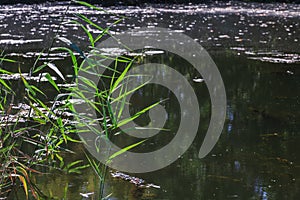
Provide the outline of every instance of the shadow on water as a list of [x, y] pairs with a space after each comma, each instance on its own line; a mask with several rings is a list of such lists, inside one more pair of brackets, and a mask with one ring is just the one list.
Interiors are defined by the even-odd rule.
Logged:
[[[227, 199], [297, 199], [300, 195], [300, 174], [299, 141], [300, 119], [299, 22], [300, 5], [284, 4], [261, 4], [226, 3], [219, 5], [191, 5], [187, 6], [171, 5], [164, 7], [153, 5], [146, 8], [135, 7], [107, 8], [111, 12], [128, 16], [127, 20], [112, 28], [113, 34], [137, 26], [160, 26], [183, 32], [192, 37], [207, 49], [221, 72], [227, 93], [227, 117], [221, 137], [214, 149], [205, 159], [198, 159], [198, 152], [210, 120], [210, 100], [205, 82], [196, 82], [192, 79], [202, 78], [186, 61], [170, 54], [148, 56], [146, 61], [156, 61], [173, 67], [186, 77], [195, 90], [200, 104], [201, 120], [197, 137], [188, 151], [173, 164], [156, 172], [135, 175], [151, 182], [160, 185], [162, 189], [141, 189], [130, 183], [108, 176], [105, 185], [105, 195], [113, 194], [111, 199]], [[41, 49], [49, 47], [56, 31], [61, 35], [75, 41], [85, 50], [85, 39], [77, 26], [66, 23], [63, 28], [59, 28], [59, 23], [66, 12], [66, 5], [52, 5], [48, 6], [42, 5], [24, 6], [23, 10], [10, 6], [0, 6], [0, 46], [12, 57], [22, 61], [22, 72], [26, 73]], [[58, 172], [34, 176], [34, 180], [45, 194], [52, 195], [60, 199], [82, 199], [81, 193], [96, 192], [89, 198], [95, 198], [99, 192], [98, 181], [92, 170], [88, 169], [80, 175], [69, 175]], [[163, 105], [168, 113], [166, 128], [169, 129], [140, 146], [134, 151], [146, 151], [166, 145], [172, 138], [179, 122], [178, 115], [178, 101], [166, 88], [150, 85], [135, 92], [131, 100], [133, 112], [154, 101], [159, 96], [167, 100]], [[107, 14], [71, 6], [67, 13], [67, 19], [73, 19], [72, 13], [80, 12], [93, 17], [105, 26], [114, 20], [114, 16]], [[59, 66], [65, 75], [72, 75], [65, 55], [45, 52], [41, 59], [51, 60]], [[80, 144], [72, 147], [77, 154], [65, 155], [69, 160], [84, 159], [83, 148]], [[125, 138], [122, 134], [116, 141], [121, 146], [132, 143], [132, 139]], [[149, 123], [148, 116], [144, 115], [135, 122], [141, 125]], [[49, 100], [56, 95], [54, 90], [49, 89]], [[17, 71], [17, 67], [13, 64], [4, 67]], [[16, 85], [16, 90], [22, 92], [23, 88]], [[92, 33], [97, 31], [89, 27]]]

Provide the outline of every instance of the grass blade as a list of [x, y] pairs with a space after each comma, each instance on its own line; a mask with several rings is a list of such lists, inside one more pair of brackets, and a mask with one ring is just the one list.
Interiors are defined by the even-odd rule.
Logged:
[[56, 72], [56, 73], [61, 79], [65, 81], [65, 78], [64, 77], [58, 68], [52, 63], [47, 63], [47, 66], [55, 72]]
[[48, 72], [45, 76], [51, 85], [59, 92], [60, 92], [60, 91], [57, 85], [53, 79], [52, 78], [50, 74]]
[[145, 142], [147, 139], [146, 139], [144, 140], [143, 140], [137, 143], [131, 145], [124, 148], [119, 151], [115, 152], [114, 154], [109, 157], [108, 162], [108, 163], [112, 161], [111, 160], [120, 155], [133, 148]]

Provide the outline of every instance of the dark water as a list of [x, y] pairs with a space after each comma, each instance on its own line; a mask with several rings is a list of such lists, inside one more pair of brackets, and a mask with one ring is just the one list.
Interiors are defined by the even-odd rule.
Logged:
[[[300, 195], [300, 159], [299, 155], [300, 105], [300, 64], [299, 36], [300, 32], [300, 6], [291, 4], [252, 4], [236, 3], [204, 5], [172, 5], [165, 7], [153, 4], [143, 8], [137, 7], [122, 7], [108, 8], [108, 13], [63, 4], [55, 4], [0, 6], [0, 48], [13, 58], [22, 61], [22, 71], [27, 72], [41, 50], [46, 49], [42, 56], [43, 60], [52, 60], [65, 75], [72, 73], [66, 55], [47, 51], [49, 47], [65, 45], [52, 38], [58, 34], [67, 38], [84, 50], [88, 50], [87, 38], [79, 26], [69, 23], [59, 24], [64, 21], [77, 18], [72, 14], [79, 12], [87, 15], [105, 27], [124, 15], [128, 18], [111, 28], [113, 34], [135, 27], [164, 27], [179, 32], [185, 33], [200, 43], [210, 54], [220, 71], [225, 85], [227, 96], [227, 117], [221, 137], [212, 152], [203, 159], [198, 159], [198, 152], [207, 129], [210, 117], [210, 100], [205, 82], [199, 83], [192, 81], [200, 76], [184, 61], [168, 55], [153, 55], [147, 59], [170, 65], [186, 76], [196, 92], [200, 105], [201, 121], [197, 136], [193, 144], [186, 153], [170, 166], [155, 172], [134, 175], [161, 186], [161, 189], [139, 189], [127, 182], [108, 177], [104, 190], [106, 195], [112, 194], [110, 199], [168, 199], [172, 200], [191, 199], [298, 199]], [[59, 173], [34, 177], [44, 193], [60, 199], [84, 199], [79, 193], [95, 192], [94, 199], [99, 192], [98, 181], [92, 170], [86, 170], [82, 175], [67, 175]], [[169, 129], [176, 130], [178, 109], [173, 96], [160, 87], [149, 86], [135, 93], [132, 100], [136, 108], [147, 103], [147, 99], [161, 95], [170, 99], [165, 105], [169, 114], [167, 125]], [[67, 159], [84, 159], [81, 146], [75, 146], [76, 155], [67, 155]], [[154, 138], [150, 147], [156, 148], [165, 144], [161, 138]], [[10, 64], [2, 67], [17, 71], [17, 64]], [[146, 115], [142, 120], [136, 120], [141, 125], [149, 120]], [[56, 94], [49, 88], [49, 102]], [[89, 30], [95, 34], [99, 33], [95, 28], [88, 26]]]

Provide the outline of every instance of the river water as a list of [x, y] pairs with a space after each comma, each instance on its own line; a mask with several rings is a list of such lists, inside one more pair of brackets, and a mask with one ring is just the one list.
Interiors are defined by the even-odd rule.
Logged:
[[[204, 82], [193, 81], [199, 75], [184, 61], [168, 55], [153, 55], [150, 59], [170, 65], [192, 80], [190, 80], [200, 102], [201, 122], [196, 139], [187, 152], [171, 165], [158, 171], [134, 175], [160, 186], [160, 189], [140, 189], [130, 183], [107, 176], [104, 191], [106, 195], [112, 194], [109, 199], [168, 199], [172, 200], [193, 199], [281, 199], [298, 199], [300, 195], [300, 159], [299, 155], [300, 129], [300, 64], [300, 5], [286, 4], [263, 4], [238, 2], [191, 5], [146, 5], [142, 7], [108, 7], [105, 12], [92, 10], [82, 6], [74, 6], [64, 2], [47, 4], [0, 6], [0, 47], [8, 56], [21, 62], [22, 72], [27, 72], [42, 50], [41, 60], [53, 61], [65, 75], [72, 75], [72, 69], [66, 54], [48, 52], [48, 48], [65, 45], [54, 37], [58, 35], [69, 39], [84, 51], [88, 51], [88, 40], [81, 28], [69, 20], [77, 20], [76, 13], [84, 14], [103, 27], [107, 27], [122, 16], [127, 18], [110, 28], [111, 33], [117, 36], [121, 32], [136, 27], [165, 27], [171, 31], [184, 33], [200, 43], [208, 52], [218, 67], [223, 79], [227, 96], [227, 109], [226, 120], [220, 140], [210, 154], [203, 159], [198, 159], [198, 152], [210, 119], [210, 102], [207, 88]], [[44, 193], [58, 199], [86, 199], [80, 193], [96, 192], [89, 199], [96, 199], [99, 192], [98, 181], [91, 168], [80, 175], [69, 175], [58, 173], [33, 177]], [[140, 90], [134, 97], [136, 102], [147, 104], [147, 99], [166, 94], [162, 88], [149, 87]], [[168, 129], [175, 130], [178, 122], [176, 101], [171, 100], [165, 104], [169, 113]], [[68, 155], [68, 159], [84, 159], [81, 146], [75, 146], [77, 155]], [[18, 65], [14, 63], [2, 66], [13, 71], [18, 71]], [[165, 145], [160, 138], [155, 138], [150, 145]], [[88, 24], [87, 29], [93, 34], [101, 33]], [[48, 95], [50, 99], [56, 95], [54, 90], [49, 89]], [[149, 119], [145, 117], [136, 123], [142, 124]], [[163, 97], [173, 99], [172, 94]]]

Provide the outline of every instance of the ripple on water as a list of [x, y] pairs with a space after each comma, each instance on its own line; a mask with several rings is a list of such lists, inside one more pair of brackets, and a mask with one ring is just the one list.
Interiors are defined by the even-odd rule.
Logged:
[[19, 39], [21, 40], [7, 39], [2, 39], [1, 41], [0, 39], [0, 44], [23, 44], [30, 43], [41, 42], [45, 41], [42, 39], [35, 39], [27, 40]]
[[231, 49], [238, 52], [239, 56], [242, 53], [247, 56], [248, 59], [257, 60], [264, 62], [275, 63], [294, 64], [299, 64], [300, 62], [300, 54], [294, 53], [287, 53], [276, 51], [277, 50], [271, 51], [255, 51], [251, 48], [239, 47], [233, 47], [229, 48]]
[[[108, 7], [106, 11], [96, 10], [70, 5], [66, 14], [67, 5], [63, 4], [43, 4], [32, 6], [23, 5], [11, 6], [0, 6], [0, 31], [5, 30], [6, 32], [0, 35], [0, 45], [19, 45], [30, 43], [42, 42], [44, 39], [38, 39], [26, 40], [21, 38], [28, 38], [38, 34], [45, 39], [52, 31], [61, 33], [66, 37], [70, 37], [70, 41], [77, 40], [83, 41], [87, 39], [78, 27], [79, 25], [70, 23], [70, 20], [76, 19], [73, 14], [78, 13], [83, 14], [105, 27], [110, 25], [113, 21], [118, 20], [120, 15], [130, 16], [131, 21], [122, 21], [111, 28], [111, 33], [116, 34], [133, 27], [158, 27], [156, 26], [169, 27], [172, 31], [186, 33], [206, 45], [225, 47], [246, 46], [247, 50], [238, 52], [245, 54], [253, 59], [260, 60], [266, 62], [280, 62], [289, 63], [298, 62], [298, 59], [287, 57], [275, 57], [263, 55], [257, 55], [256, 52], [251, 51], [251, 47], [264, 48], [271, 45], [275, 45], [274, 49], [282, 50], [284, 52], [292, 52], [286, 49], [294, 49], [298, 42], [299, 28], [300, 5], [273, 3], [275, 4], [267, 4], [249, 3], [245, 4], [237, 2], [223, 3], [219, 2], [218, 4], [165, 5], [153, 5], [151, 4], [146, 7], [130, 6], [132, 7]], [[88, 25], [87, 28], [91, 33], [96, 35], [102, 33], [101, 31], [92, 26]], [[65, 16], [66, 22], [60, 26], [61, 16]], [[148, 35], [152, 33], [148, 33], [136, 32], [138, 36]], [[289, 42], [289, 45], [281, 49], [283, 42]], [[20, 29], [17, 34], [10, 34], [15, 32], [16, 25]], [[14, 26], [12, 22], [17, 23]]]
[[[17, 80], [21, 79], [21, 77], [25, 79], [26, 80], [28, 80], [40, 82], [46, 82], [49, 80], [46, 78], [46, 74], [48, 73], [41, 73], [37, 76], [31, 76], [30, 74], [26, 73], [16, 73], [14, 74], [0, 74], [0, 78], [3, 80]], [[57, 78], [56, 77], [52, 77], [53, 80], [57, 80]]]

